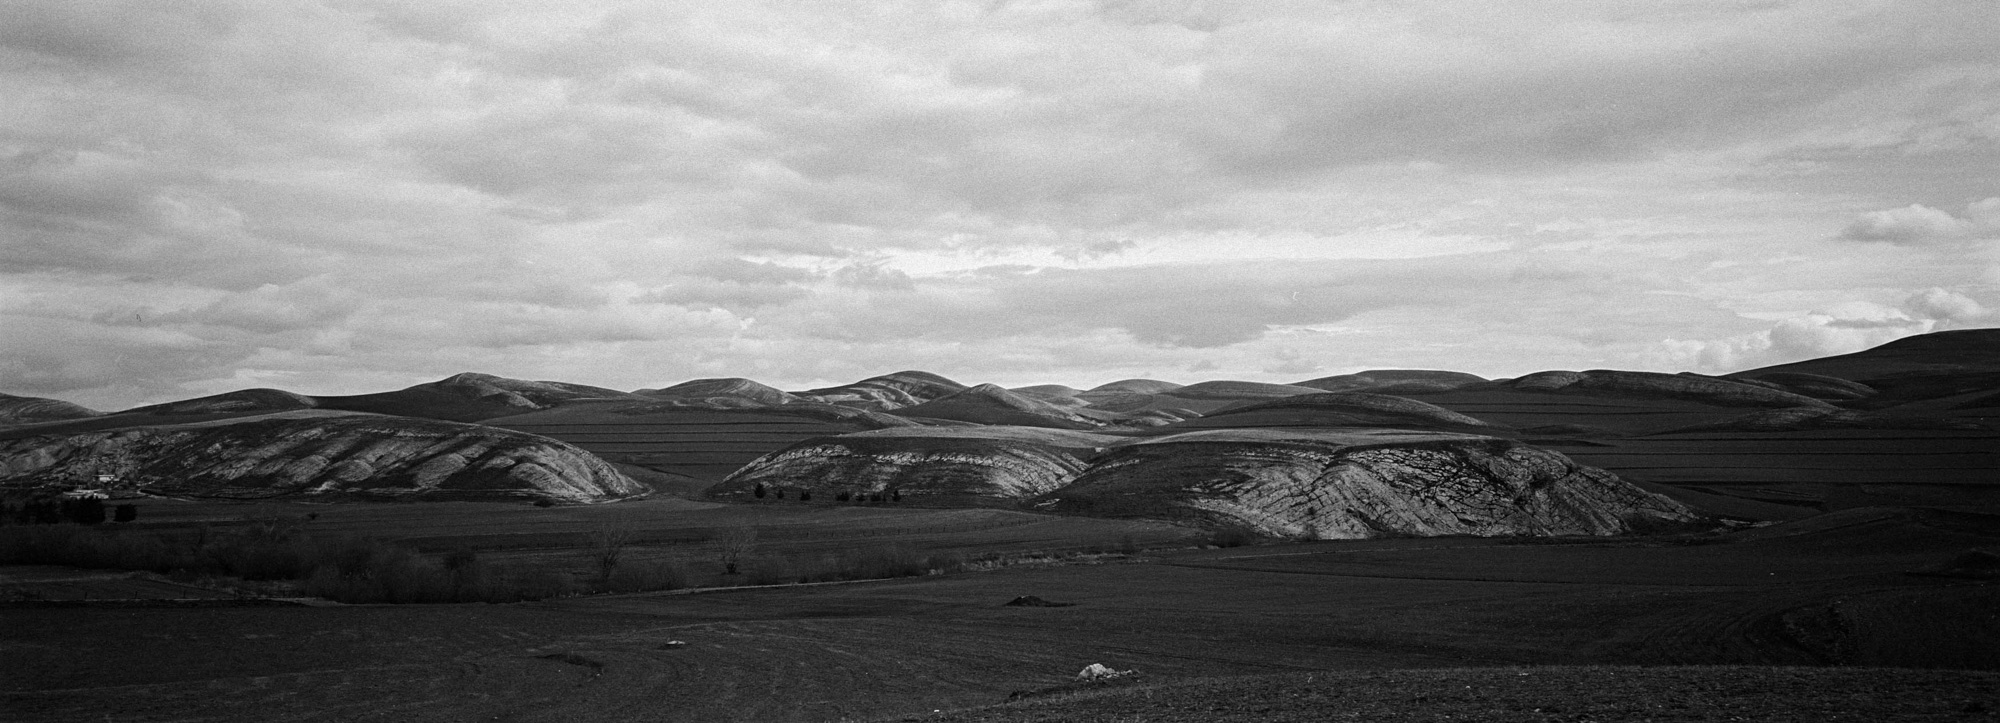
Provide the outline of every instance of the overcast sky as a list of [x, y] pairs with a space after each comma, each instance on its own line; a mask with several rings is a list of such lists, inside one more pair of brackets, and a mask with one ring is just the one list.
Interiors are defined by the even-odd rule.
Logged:
[[2000, 4], [1989, 0], [1401, 2], [847, 2], [344, 1], [0, 0], [0, 391], [112, 409], [264, 385], [317, 395], [384, 391], [467, 371], [631, 389], [730, 375], [798, 389], [913, 368], [968, 382], [1098, 384], [1125, 377], [1294, 381], [1373, 368], [1444, 368], [1500, 377], [1547, 369], [1614, 368], [1718, 373], [1859, 349], [1927, 330], [2000, 326]]

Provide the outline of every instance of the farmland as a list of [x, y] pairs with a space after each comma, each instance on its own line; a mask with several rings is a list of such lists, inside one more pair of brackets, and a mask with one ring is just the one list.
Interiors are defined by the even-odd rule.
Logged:
[[[1014, 692], [1058, 689], [1090, 662], [1137, 672], [1141, 683], [1300, 673], [1501, 668], [1587, 676], [1600, 665], [1879, 666], [2000, 669], [2000, 587], [1973, 579], [1908, 575], [2000, 538], [2000, 528], [1986, 515], [1862, 510], [1735, 533], [1617, 540], [1403, 539], [1201, 549], [1161, 528], [980, 510], [818, 509], [666, 502], [647, 509], [645, 529], [662, 538], [696, 537], [695, 524], [752, 523], [781, 548], [823, 550], [885, 536], [910, 544], [997, 551], [1151, 534], [1150, 551], [879, 582], [579, 597], [508, 605], [277, 607], [68, 607], [51, 603], [8, 607], [6, 706], [21, 720], [68, 720], [101, 713], [123, 720], [830, 720], [883, 718], [999, 704]], [[356, 532], [400, 529], [416, 543], [507, 546], [484, 530], [499, 524], [551, 540], [579, 532], [620, 507], [484, 510], [450, 504], [330, 508], [311, 524]], [[1992, 678], [1960, 673], [1953, 701], [1994, 703]], [[153, 511], [162, 525], [242, 513], [190, 505]], [[1025, 594], [1072, 606], [1010, 607], [1003, 604]], [[561, 547], [521, 546], [507, 554], [564, 557]], [[1875, 703], [1893, 708], [1911, 701], [1890, 692]], [[1817, 690], [1831, 692], [1841, 678], [1831, 671]], [[677, 554], [666, 541], [645, 554]]]

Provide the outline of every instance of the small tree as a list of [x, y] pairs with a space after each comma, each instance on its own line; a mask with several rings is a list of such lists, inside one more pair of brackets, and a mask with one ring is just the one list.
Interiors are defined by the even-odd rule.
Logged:
[[775, 491], [775, 499], [781, 500], [785, 499], [785, 490], [782, 488], [776, 488]]
[[846, 502], [851, 500], [851, 493], [847, 491], [843, 490], [836, 494], [835, 500], [839, 502]]
[[755, 549], [757, 541], [757, 532], [754, 527], [740, 526], [718, 532], [712, 539], [718, 555], [725, 568], [727, 574], [737, 574], [741, 559]]
[[639, 534], [638, 524], [632, 518], [623, 516], [600, 523], [590, 534], [593, 556], [598, 568], [600, 582], [607, 586], [625, 549], [637, 541]]
[[126, 503], [115, 506], [113, 521], [122, 523], [135, 521], [138, 515], [138, 510], [135, 504]]
[[802, 502], [807, 502], [811, 501], [812, 497], [811, 491], [806, 489], [802, 489], [799, 494], [799, 500]]
[[761, 483], [757, 483], [753, 490], [754, 497], [758, 499], [766, 498], [767, 492], [766, 486]]

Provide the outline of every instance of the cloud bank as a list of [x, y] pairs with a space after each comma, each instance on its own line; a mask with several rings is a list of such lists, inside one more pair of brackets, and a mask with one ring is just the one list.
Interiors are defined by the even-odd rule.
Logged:
[[0, 390], [115, 408], [263, 384], [322, 394], [376, 391], [470, 370], [632, 389], [727, 373], [797, 387], [919, 367], [972, 381], [1094, 383], [1130, 376], [1186, 377], [1192, 367], [1265, 382], [1375, 367], [1442, 367], [1499, 377], [1559, 366], [1724, 370], [1846, 350], [1925, 330], [1993, 325], [2000, 302], [2000, 50], [2000, 9], [1987, 2], [1366, 3], [922, 2], [872, 4], [537, 2], [20, 2], [0, 6], [0, 329]]

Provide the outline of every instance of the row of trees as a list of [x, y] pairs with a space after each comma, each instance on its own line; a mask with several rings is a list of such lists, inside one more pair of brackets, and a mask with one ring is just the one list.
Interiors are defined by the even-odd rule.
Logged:
[[93, 525], [105, 522], [108, 516], [114, 522], [130, 522], [137, 519], [137, 506], [133, 504], [119, 504], [108, 512], [104, 500], [93, 498], [71, 499], [34, 499], [26, 501], [17, 506], [5, 500], [0, 500], [0, 524], [60, 524], [66, 522], [87, 525]]
[[[864, 492], [842, 490], [836, 493], [835, 500], [839, 502], [900, 502], [903, 496], [898, 488], [891, 487], [884, 491]], [[783, 488], [774, 488], [758, 483], [753, 489], [753, 496], [759, 500], [772, 496], [780, 500], [786, 499], [787, 491]], [[813, 500], [812, 491], [808, 489], [799, 489], [795, 495], [799, 501], [805, 502]]]

